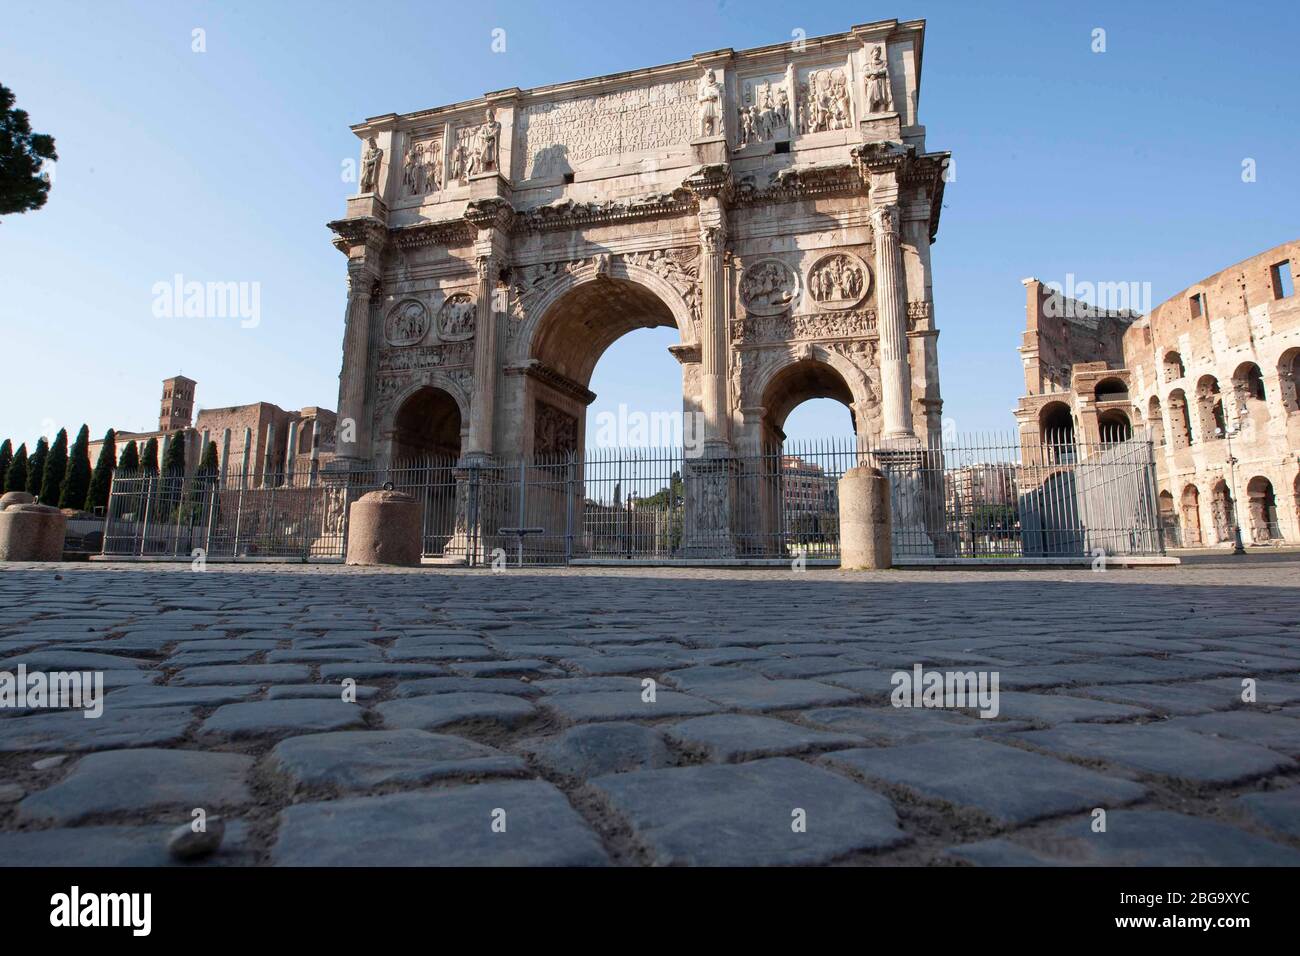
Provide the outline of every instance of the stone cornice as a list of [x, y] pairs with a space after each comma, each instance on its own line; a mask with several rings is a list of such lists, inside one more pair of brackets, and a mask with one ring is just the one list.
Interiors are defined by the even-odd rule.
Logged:
[[682, 183], [683, 187], [691, 192], [697, 200], [709, 198], [720, 198], [724, 203], [729, 201], [733, 185], [729, 164], [724, 163], [701, 165], [691, 172]]
[[851, 194], [865, 192], [865, 183], [855, 167], [849, 164], [794, 167], [783, 169], [771, 175], [769, 184], [760, 188], [751, 176], [745, 176], [735, 187], [732, 198], [733, 205], [743, 205], [770, 202], [787, 202], [819, 196]]
[[586, 405], [590, 405], [597, 397], [595, 393], [574, 380], [543, 364], [538, 359], [530, 359], [527, 363], [505, 367], [504, 372], [508, 375], [523, 375], [542, 383]]
[[464, 213], [464, 219], [478, 230], [496, 229], [502, 232], [509, 232], [517, 216], [513, 207], [506, 199], [493, 197], [470, 201]]
[[342, 252], [347, 253], [355, 246], [362, 245], [373, 248], [375, 252], [381, 250], [388, 236], [388, 230], [384, 223], [375, 217], [348, 218], [331, 221], [326, 225], [336, 235], [332, 241], [333, 245]]
[[474, 230], [470, 223], [463, 219], [424, 222], [392, 229], [390, 234], [393, 242], [400, 249], [405, 250], [431, 246], [449, 246], [466, 244], [474, 239]]
[[578, 228], [591, 225], [653, 219], [693, 213], [698, 209], [698, 201], [688, 188], [679, 188], [671, 193], [657, 194], [625, 201], [579, 202], [568, 200], [531, 209], [516, 217], [514, 227], [516, 231], [534, 231], [538, 232]]

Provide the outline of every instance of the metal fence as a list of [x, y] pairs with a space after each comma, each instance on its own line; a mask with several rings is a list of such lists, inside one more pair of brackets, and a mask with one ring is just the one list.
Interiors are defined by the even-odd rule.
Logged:
[[869, 445], [850, 439], [784, 444], [760, 453], [705, 460], [676, 449], [606, 449], [484, 466], [443, 458], [404, 460], [386, 467], [268, 476], [254, 484], [247, 478], [116, 473], [103, 535], [105, 556], [190, 557], [198, 550], [211, 559], [342, 560], [346, 547], [349, 505], [366, 492], [387, 486], [413, 495], [422, 505], [424, 556], [476, 565], [566, 564], [578, 560], [653, 561], [839, 559], [838, 479], [855, 464], [879, 467], [891, 480], [894, 556], [899, 559], [1051, 557], [1163, 553], [1164, 538], [1157, 505], [1151, 444], [1142, 437], [1088, 446], [1065, 440], [1023, 447], [1016, 436], [989, 436], [922, 448], [914, 443]]

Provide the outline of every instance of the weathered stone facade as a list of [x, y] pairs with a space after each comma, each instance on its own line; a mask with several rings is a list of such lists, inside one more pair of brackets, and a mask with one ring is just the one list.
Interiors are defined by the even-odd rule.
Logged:
[[407, 114], [379, 116], [353, 127], [361, 143], [361, 191], [331, 228], [348, 260], [349, 287], [339, 401], [339, 464], [440, 454], [473, 464], [584, 448], [591, 375], [605, 348], [632, 329], [661, 326], [678, 329], [684, 412], [700, 416], [706, 459], [715, 460], [779, 448], [788, 412], [807, 398], [833, 397], [848, 405], [861, 438], [923, 442], [938, 432], [941, 413], [929, 251], [937, 229], [948, 153], [927, 153], [917, 111], [924, 24], [887, 20], [828, 37], [737, 52], [722, 49], [661, 67], [529, 90], [508, 89], [467, 102]]
[[1169, 298], [1144, 317], [1129, 313], [1103, 312], [1053, 293], [1035, 279], [1026, 280], [1028, 326], [1021, 349], [1028, 391], [1016, 411], [1023, 443], [1035, 446], [1050, 432], [1069, 430], [1093, 444], [1137, 428], [1147, 427], [1154, 446], [1161, 515], [1172, 543], [1190, 547], [1227, 545], [1237, 523], [1246, 544], [1300, 542], [1300, 404], [1297, 400], [1297, 379], [1300, 375], [1300, 300], [1293, 294], [1300, 262], [1300, 241], [1283, 244], [1221, 271]]

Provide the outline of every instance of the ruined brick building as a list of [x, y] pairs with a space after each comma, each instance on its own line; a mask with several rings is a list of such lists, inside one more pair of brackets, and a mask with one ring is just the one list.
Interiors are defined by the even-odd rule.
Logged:
[[1036, 279], [1027, 279], [1027, 326], [1021, 351], [1027, 389], [1016, 410], [1022, 444], [1027, 449], [1063, 440], [1100, 447], [1144, 429], [1151, 438], [1156, 465], [1160, 514], [1171, 546], [1195, 547], [1228, 545], [1238, 524], [1245, 544], [1300, 543], [1300, 403], [1296, 397], [1300, 371], [1300, 301], [1294, 293], [1300, 259], [1300, 241], [1289, 242], [1239, 262], [1179, 292], [1143, 316], [1124, 310], [1106, 311], [1064, 296]]

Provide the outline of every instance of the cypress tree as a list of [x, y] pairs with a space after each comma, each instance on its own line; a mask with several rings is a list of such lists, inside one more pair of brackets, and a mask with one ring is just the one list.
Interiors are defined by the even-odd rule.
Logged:
[[150, 437], [146, 442], [140, 454], [140, 465], [144, 471], [157, 475], [159, 469], [158, 448], [158, 442], [156, 437]]
[[10, 465], [13, 459], [13, 452], [11, 440], [5, 439], [0, 446], [0, 494], [6, 493], [7, 487], [7, 473]]
[[90, 483], [85, 504], [85, 509], [92, 512], [98, 507], [107, 508], [113, 470], [116, 466], [116, 442], [114, 429], [110, 428], [105, 434]]
[[5, 485], [8, 490], [17, 491], [25, 491], [27, 485], [28, 459], [25, 443], [20, 445], [6, 472]]
[[169, 476], [183, 476], [186, 467], [184, 438], [183, 433], [178, 431], [169, 436], [163, 463], [163, 474]]
[[59, 495], [67, 469], [68, 461], [68, 436], [65, 428], [61, 428], [57, 434], [46, 461], [40, 488], [39, 501], [43, 504], [57, 504]]
[[33, 452], [28, 461], [28, 468], [27, 491], [34, 496], [38, 496], [40, 491], [46, 462], [49, 452], [49, 444], [46, 438], [40, 437]]
[[139, 470], [140, 466], [140, 458], [137, 444], [133, 439], [126, 444], [115, 468], [128, 473], [133, 473]]
[[91, 469], [88, 450], [89, 438], [88, 426], [83, 424], [78, 433], [69, 454], [68, 467], [59, 492], [59, 508], [83, 509], [87, 498], [91, 477]]

